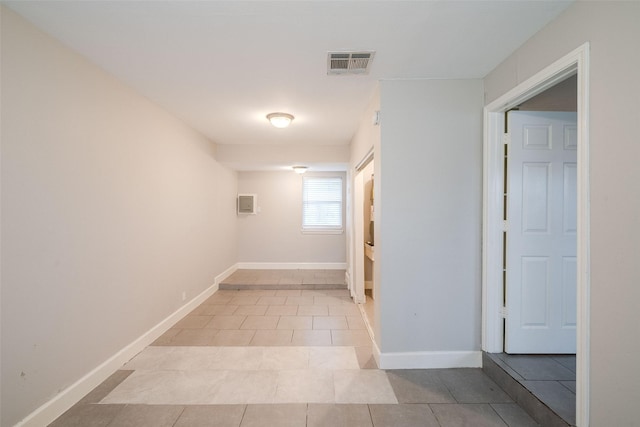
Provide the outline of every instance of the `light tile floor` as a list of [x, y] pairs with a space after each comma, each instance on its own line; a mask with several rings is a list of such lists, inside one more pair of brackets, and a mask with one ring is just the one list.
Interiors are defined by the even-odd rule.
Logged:
[[345, 270], [263, 270], [241, 269], [236, 271], [231, 275], [223, 280], [220, 285], [220, 289], [233, 289], [237, 290], [256, 289], [335, 289], [346, 288], [345, 277]]
[[358, 307], [352, 303], [346, 290], [275, 290], [220, 290], [193, 311], [53, 423], [52, 426], [154, 426], [230, 426], [237, 427], [260, 426], [395, 427], [412, 426], [535, 426], [534, 421], [479, 369], [407, 370], [378, 370], [372, 356], [371, 343]]

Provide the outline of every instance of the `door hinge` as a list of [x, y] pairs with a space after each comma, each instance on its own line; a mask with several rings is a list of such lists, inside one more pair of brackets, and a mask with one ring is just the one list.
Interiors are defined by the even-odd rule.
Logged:
[[508, 231], [508, 222], [507, 220], [503, 220], [503, 231], [506, 232]]
[[508, 314], [506, 305], [500, 308], [500, 315], [501, 317], [506, 319]]
[[509, 144], [511, 141], [511, 135], [508, 133], [504, 133], [502, 137], [502, 141], [504, 145], [509, 145]]

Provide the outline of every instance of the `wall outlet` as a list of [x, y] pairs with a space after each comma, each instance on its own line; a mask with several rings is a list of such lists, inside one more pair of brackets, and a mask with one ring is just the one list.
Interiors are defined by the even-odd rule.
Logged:
[[184, 290], [182, 293], [182, 301], [185, 301], [187, 297], [187, 294]]

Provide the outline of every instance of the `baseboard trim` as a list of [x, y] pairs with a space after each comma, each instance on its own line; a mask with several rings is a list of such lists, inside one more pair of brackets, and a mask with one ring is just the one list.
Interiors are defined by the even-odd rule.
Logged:
[[302, 270], [309, 269], [342, 270], [347, 268], [347, 263], [281, 263], [259, 262], [239, 262], [237, 265], [237, 269], [263, 269], [267, 270], [282, 269], [300, 269]]
[[17, 423], [14, 427], [40, 427], [44, 425], [48, 425], [79, 401], [87, 394], [159, 337], [178, 321], [198, 306], [218, 290], [218, 285], [223, 278], [235, 271], [233, 266], [215, 278], [215, 283], [195, 297], [141, 336], [91, 371], [38, 408], [21, 421]]
[[[431, 351], [429, 352], [402, 352], [384, 353], [380, 352], [377, 357], [374, 353], [380, 369], [432, 369], [455, 368], [478, 368], [482, 367], [482, 351]], [[375, 350], [379, 352], [376, 346]]]
[[236, 263], [215, 277], [215, 286], [217, 286], [225, 279], [230, 276], [236, 271], [238, 270], [238, 263]]

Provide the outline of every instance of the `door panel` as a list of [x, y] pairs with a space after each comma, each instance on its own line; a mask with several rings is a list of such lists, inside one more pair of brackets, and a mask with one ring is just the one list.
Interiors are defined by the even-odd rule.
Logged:
[[576, 217], [577, 211], [576, 140], [576, 114], [552, 112], [508, 112], [509, 133], [511, 137], [508, 149], [507, 190], [506, 301], [507, 310], [505, 351], [509, 353], [575, 353], [576, 347], [575, 327], [576, 323]]

